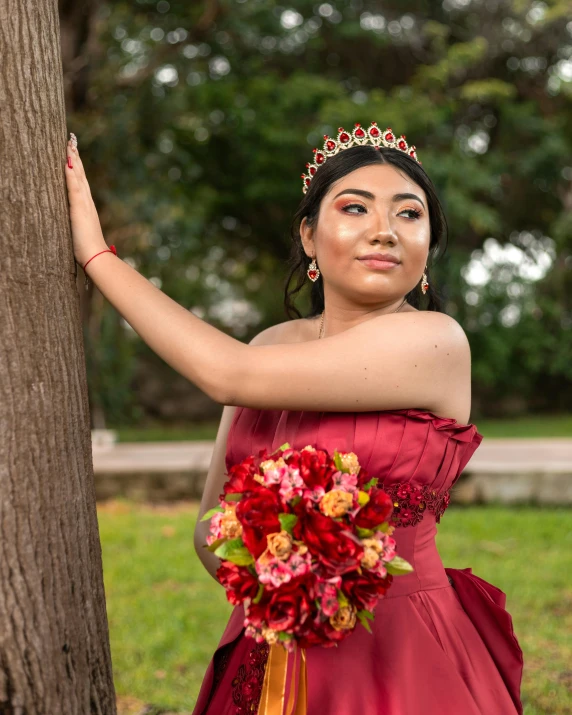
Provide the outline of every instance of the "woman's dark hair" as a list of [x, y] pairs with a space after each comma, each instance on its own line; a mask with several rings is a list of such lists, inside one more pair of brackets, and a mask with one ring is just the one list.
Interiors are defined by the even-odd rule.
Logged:
[[[430, 224], [430, 238], [429, 253], [430, 257], [441, 256], [445, 252], [447, 241], [447, 221], [433, 184], [423, 168], [412, 158], [400, 150], [384, 147], [358, 146], [344, 150], [327, 160], [316, 173], [296, 212], [291, 227], [292, 247], [288, 265], [290, 269], [286, 282], [284, 294], [284, 308], [289, 319], [307, 317], [314, 317], [320, 314], [324, 308], [323, 284], [321, 274], [311, 287], [310, 299], [311, 305], [309, 315], [303, 316], [295, 306], [293, 299], [308, 282], [307, 271], [310, 261], [304, 250], [300, 235], [300, 224], [303, 218], [307, 216], [307, 224], [312, 227], [317, 223], [321, 201], [330, 188], [332, 184], [347, 174], [359, 168], [375, 164], [389, 164], [405, 174], [414, 182], [423, 189], [427, 198]], [[442, 298], [434, 286], [434, 282], [429, 276], [429, 263], [427, 269], [429, 288], [424, 297], [418, 285], [406, 295], [407, 302], [419, 310], [422, 298], [427, 304], [426, 310], [443, 312]], [[291, 279], [296, 279], [295, 285], [290, 288]]]

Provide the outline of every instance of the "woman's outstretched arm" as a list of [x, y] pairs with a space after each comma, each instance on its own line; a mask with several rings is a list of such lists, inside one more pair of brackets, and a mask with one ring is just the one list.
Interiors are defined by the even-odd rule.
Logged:
[[[219, 403], [263, 409], [323, 411], [367, 411], [399, 409], [416, 407], [447, 415], [448, 405], [470, 405], [470, 353], [467, 339], [460, 325], [447, 315], [422, 311], [378, 316], [326, 339], [290, 344], [266, 345], [246, 345], [205, 322], [178, 304], [113, 253], [103, 253], [89, 263], [87, 273], [102, 293], [145, 342], [167, 363]], [[75, 257], [82, 264], [106, 246], [79, 154], [68, 147], [74, 169], [66, 168]]]

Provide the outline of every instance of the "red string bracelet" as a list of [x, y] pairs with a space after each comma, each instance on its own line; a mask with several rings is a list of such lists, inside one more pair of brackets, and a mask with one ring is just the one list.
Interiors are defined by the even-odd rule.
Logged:
[[111, 252], [115, 255], [117, 255], [117, 251], [115, 246], [111, 244], [110, 248], [106, 249], [105, 250], [98, 253], [93, 256], [86, 262], [82, 268], [83, 268], [85, 275], [85, 286], [86, 290], [88, 289], [89, 281], [87, 274], [85, 273], [85, 269], [89, 262], [94, 258], [99, 255], [105, 252]]

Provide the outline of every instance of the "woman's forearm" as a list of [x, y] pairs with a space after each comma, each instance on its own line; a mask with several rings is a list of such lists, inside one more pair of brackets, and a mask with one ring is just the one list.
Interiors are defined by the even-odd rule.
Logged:
[[227, 404], [234, 378], [234, 370], [248, 346], [218, 330], [199, 318], [170, 298], [119, 257], [109, 252], [95, 257], [86, 268], [86, 273], [105, 297], [145, 342], [168, 364], [220, 404]]

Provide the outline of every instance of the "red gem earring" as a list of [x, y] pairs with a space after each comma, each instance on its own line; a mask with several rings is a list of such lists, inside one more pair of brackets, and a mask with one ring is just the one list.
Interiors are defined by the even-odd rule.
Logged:
[[[421, 289], [424, 295], [426, 293], [429, 286], [429, 284], [427, 280], [427, 276], [425, 271], [422, 277], [421, 285]], [[425, 270], [426, 271], [427, 270], [427, 266], [426, 265]]]
[[315, 258], [313, 258], [312, 261], [309, 266], [307, 272], [308, 277], [314, 282], [316, 281], [320, 274], [320, 271], [315, 262]]

